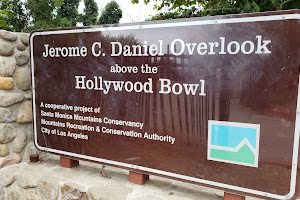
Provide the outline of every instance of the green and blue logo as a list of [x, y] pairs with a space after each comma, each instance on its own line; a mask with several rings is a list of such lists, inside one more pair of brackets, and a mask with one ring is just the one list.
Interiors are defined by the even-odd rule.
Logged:
[[218, 121], [212, 120], [208, 120], [208, 146], [207, 159], [210, 160], [242, 165], [254, 167], [258, 167], [259, 144], [260, 130], [260, 124], [253, 124], [233, 122]]

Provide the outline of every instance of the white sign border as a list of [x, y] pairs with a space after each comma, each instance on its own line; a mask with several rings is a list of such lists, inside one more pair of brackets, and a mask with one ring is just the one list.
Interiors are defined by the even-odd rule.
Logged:
[[290, 190], [288, 194], [284, 195], [280, 195], [236, 186], [202, 179], [178, 174], [150, 168], [104, 159], [59, 150], [39, 146], [37, 142], [36, 108], [35, 95], [34, 69], [33, 48], [33, 37], [40, 35], [65, 34], [72, 33], [93, 32], [121, 30], [151, 29], [155, 28], [174, 27], [179, 27], [204, 25], [236, 23], [283, 20], [300, 19], [300, 14], [278, 14], [276, 15], [249, 17], [218, 19], [210, 19], [206, 20], [171, 23], [132, 25], [109, 27], [94, 27], [83, 29], [59, 30], [37, 32], [33, 32], [30, 37], [30, 52], [31, 60], [32, 82], [33, 115], [34, 125], [35, 144], [38, 149], [54, 153], [95, 161], [138, 170], [146, 171], [153, 173], [176, 178], [218, 187], [229, 189], [270, 198], [279, 199], [283, 200], [292, 198], [294, 196], [296, 188], [296, 181], [299, 145], [300, 119], [300, 80], [300, 73], [299, 75], [298, 92], [294, 139], [290, 186]]

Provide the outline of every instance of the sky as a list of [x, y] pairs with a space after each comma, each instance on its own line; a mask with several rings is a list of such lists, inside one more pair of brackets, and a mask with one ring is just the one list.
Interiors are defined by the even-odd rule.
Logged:
[[[145, 5], [143, 1], [144, 0], [140, 0], [140, 4], [133, 4], [132, 5], [131, 0], [115, 0], [120, 6], [121, 10], [123, 11], [123, 15], [121, 19], [120, 18], [120, 23], [121, 23], [142, 22], [154, 15], [158, 13], [158, 11], [154, 10], [154, 6], [155, 2], [151, 1], [149, 4]], [[104, 9], [104, 8], [107, 3], [111, 1], [112, 0], [94, 0], [98, 3], [99, 13], [101, 13], [101, 10]], [[82, 12], [84, 7], [83, 1], [82, 0], [79, 6], [79, 12]]]

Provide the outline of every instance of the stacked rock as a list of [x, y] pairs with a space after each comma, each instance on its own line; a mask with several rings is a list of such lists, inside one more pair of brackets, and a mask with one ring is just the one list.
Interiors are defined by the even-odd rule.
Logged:
[[29, 34], [25, 33], [15, 33], [3, 30], [0, 30], [0, 168], [1, 168], [8, 164], [13, 164], [19, 162], [23, 155], [28, 141], [32, 140], [32, 115], [31, 88], [31, 83], [29, 53]]

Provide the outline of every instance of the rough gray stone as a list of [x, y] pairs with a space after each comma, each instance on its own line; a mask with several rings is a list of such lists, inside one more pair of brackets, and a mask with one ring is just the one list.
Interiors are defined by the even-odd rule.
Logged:
[[33, 137], [34, 131], [33, 133], [33, 128], [32, 124], [28, 124], [27, 127], [27, 129], [25, 129], [27, 136], [27, 140], [29, 141], [33, 141], [34, 140]]
[[42, 197], [37, 194], [36, 191], [32, 191], [27, 189], [23, 192], [25, 192], [26, 200], [43, 200]]
[[5, 196], [4, 191], [2, 187], [0, 187], [0, 200], [5, 200]]
[[17, 69], [15, 73], [16, 85], [19, 89], [24, 91], [29, 90], [31, 86], [31, 81], [30, 70], [26, 65], [25, 67], [21, 67]]
[[14, 57], [8, 57], [4, 59], [0, 59], [0, 76], [7, 77], [12, 77], [16, 66], [16, 62]]
[[9, 108], [1, 108], [0, 106], [0, 123], [7, 122], [5, 123], [9, 122], [13, 122], [16, 121], [16, 117], [13, 113]]
[[29, 142], [26, 146], [24, 151], [23, 158], [22, 160], [25, 161], [29, 161], [30, 160], [31, 148], [31, 147], [35, 147], [33, 142]]
[[29, 42], [29, 34], [23, 33], [20, 35], [20, 38], [23, 44], [27, 46], [28, 46]]
[[16, 63], [18, 66], [22, 66], [26, 64], [26, 62], [27, 64], [29, 60], [29, 56], [27, 54], [19, 52], [20, 53], [16, 53], [15, 55]]
[[[184, 197], [184, 196], [175, 195], [172, 195], [168, 196], [167, 200], [190, 200], [191, 198]], [[201, 199], [202, 200], [200, 197], [199, 200]]]
[[27, 48], [26, 47], [23, 43], [19, 43], [17, 46], [17, 48], [19, 51], [23, 51]]
[[200, 195], [193, 194], [192, 196], [188, 191], [185, 191], [185, 193], [170, 195], [168, 196], [166, 200], [189, 200], [193, 199], [202, 200], [221, 200], [225, 199], [223, 197], [212, 194], [206, 193], [204, 192], [200, 194], [201, 193], [197, 193]]
[[27, 168], [23, 170], [22, 170], [18, 176], [16, 177], [16, 181], [19, 185], [21, 187], [24, 189], [32, 188], [36, 188], [38, 184], [39, 180], [43, 175], [44, 177], [44, 170], [42, 170], [35, 168]]
[[[99, 185], [89, 188], [88, 192], [89, 192], [92, 199], [93, 200], [102, 200], [102, 199], [106, 200], [125, 199], [126, 199], [129, 193], [132, 192], [132, 189], [120, 184], [118, 185]], [[118, 189], [116, 190], [115, 188], [117, 187]]]
[[16, 136], [15, 129], [15, 128], [7, 124], [0, 123], [0, 144], [5, 144], [12, 141], [15, 137]]
[[26, 90], [28, 91], [25, 91], [24, 95], [25, 99], [30, 100], [28, 99], [32, 99], [32, 94], [31, 90]]
[[0, 156], [3, 157], [7, 155], [8, 155], [9, 151], [9, 149], [7, 145], [8, 144], [0, 144]]
[[59, 181], [61, 181], [57, 178], [52, 177], [48, 176], [45, 176], [38, 181], [38, 185], [37, 185], [39, 193], [43, 199], [48, 200], [57, 200], [59, 188]]
[[1, 169], [0, 174], [0, 186], [6, 187], [12, 184], [15, 180], [15, 172], [17, 171], [17, 167], [13, 166], [12, 167], [8, 167]]
[[26, 134], [24, 130], [20, 129], [18, 129], [17, 132], [16, 136], [12, 143], [12, 148], [15, 153], [20, 153], [24, 148], [26, 144], [27, 135]]
[[24, 97], [24, 95], [19, 93], [0, 93], [0, 106], [3, 107], [7, 107], [19, 102], [23, 101]]
[[159, 197], [155, 196], [144, 196], [140, 197], [134, 198], [134, 200], [163, 200]]
[[71, 200], [69, 199], [76, 200], [88, 200], [88, 196], [83, 186], [77, 184], [71, 183], [67, 183], [62, 186], [61, 187], [61, 200]]
[[21, 157], [17, 154], [11, 154], [13, 155], [9, 155], [5, 157], [0, 157], [0, 169], [4, 167], [9, 165], [13, 165], [19, 163], [21, 159]]
[[0, 30], [0, 37], [5, 40], [12, 42], [16, 41], [17, 39], [17, 35], [14, 33], [4, 30]]
[[24, 192], [23, 192], [22, 188], [17, 185], [18, 184], [13, 183], [10, 187], [7, 188], [7, 194], [8, 200], [25, 200]]
[[20, 123], [24, 124], [25, 123], [31, 123], [32, 121], [32, 103], [31, 101], [28, 101], [24, 102], [21, 106], [19, 110], [19, 113], [17, 118], [17, 122]]
[[3, 56], [9, 56], [13, 55], [14, 51], [14, 49], [13, 45], [5, 42], [0, 42], [0, 55]]

